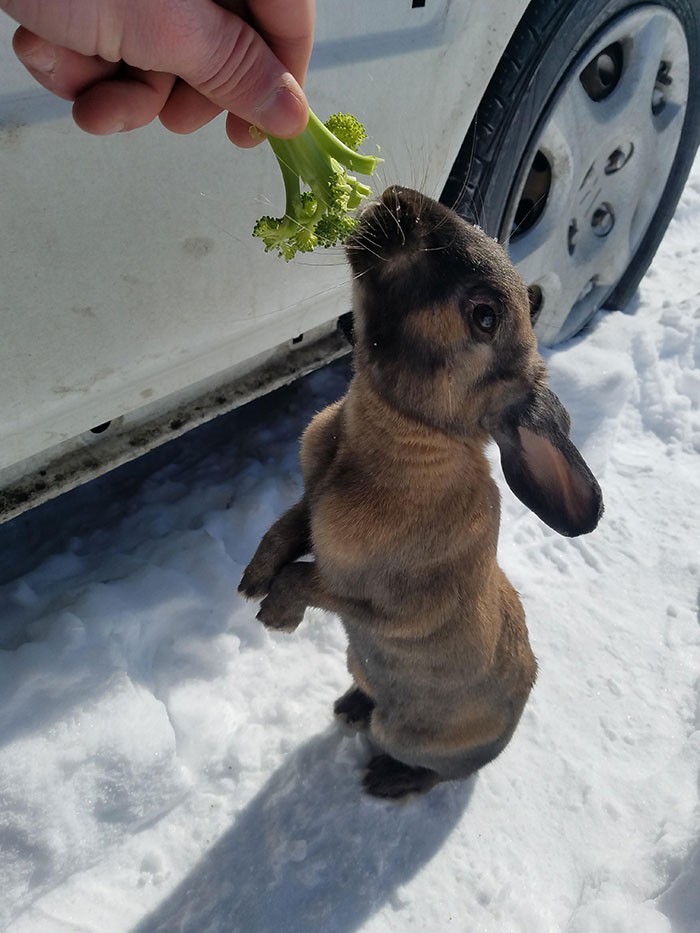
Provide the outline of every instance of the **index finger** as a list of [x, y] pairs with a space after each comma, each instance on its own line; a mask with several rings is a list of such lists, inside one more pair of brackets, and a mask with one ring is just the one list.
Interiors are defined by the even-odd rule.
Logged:
[[315, 20], [315, 0], [247, 0], [247, 6], [256, 26], [271, 49], [302, 85], [305, 79], [312, 50]]

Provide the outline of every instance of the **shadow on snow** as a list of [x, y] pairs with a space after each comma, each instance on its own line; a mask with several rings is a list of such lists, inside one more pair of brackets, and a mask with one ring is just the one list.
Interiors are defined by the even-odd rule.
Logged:
[[402, 902], [399, 891], [442, 846], [468, 805], [475, 781], [440, 785], [426, 796], [400, 804], [376, 800], [363, 794], [360, 784], [361, 768], [371, 754], [362, 736], [343, 737], [334, 729], [312, 739], [294, 752], [164, 903], [138, 925], [134, 933], [185, 931], [200, 933], [304, 933], [322, 930], [326, 933], [350, 933], [387, 902]]

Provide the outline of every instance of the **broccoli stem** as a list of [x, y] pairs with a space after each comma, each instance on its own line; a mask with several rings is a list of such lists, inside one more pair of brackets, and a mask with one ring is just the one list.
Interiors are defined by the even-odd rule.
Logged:
[[269, 142], [280, 164], [286, 188], [288, 184], [287, 178], [293, 179], [292, 190], [299, 191], [299, 179], [305, 183], [314, 193], [321, 203], [329, 205], [329, 195], [325, 185], [330, 169], [329, 164], [305, 130], [301, 135], [290, 140], [284, 140], [270, 137]]

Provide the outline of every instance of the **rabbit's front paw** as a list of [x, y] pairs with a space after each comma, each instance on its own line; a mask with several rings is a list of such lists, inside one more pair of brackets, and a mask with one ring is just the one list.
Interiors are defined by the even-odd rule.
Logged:
[[257, 617], [266, 628], [280, 631], [291, 632], [295, 630], [302, 620], [307, 606], [307, 602], [297, 583], [295, 570], [297, 565], [292, 564], [282, 569], [272, 582], [270, 586], [268, 595], [263, 599]]
[[256, 617], [266, 628], [277, 631], [292, 632], [298, 627], [302, 620], [306, 606], [283, 603], [269, 595], [263, 599], [259, 612]]
[[276, 569], [272, 562], [263, 555], [259, 556], [256, 554], [245, 569], [237, 590], [247, 599], [260, 599], [268, 594], [275, 576]]

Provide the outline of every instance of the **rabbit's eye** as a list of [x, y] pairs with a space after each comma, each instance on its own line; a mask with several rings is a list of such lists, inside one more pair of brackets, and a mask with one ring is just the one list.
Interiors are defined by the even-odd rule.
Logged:
[[489, 304], [483, 303], [478, 303], [473, 306], [472, 311], [472, 319], [479, 330], [486, 334], [492, 334], [496, 329], [500, 320], [500, 316], [496, 308]]

